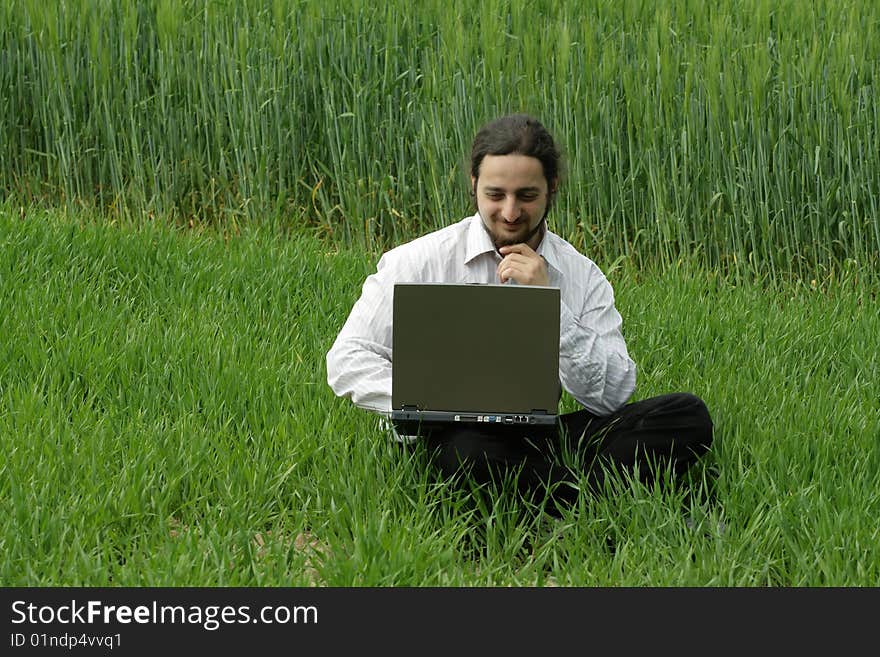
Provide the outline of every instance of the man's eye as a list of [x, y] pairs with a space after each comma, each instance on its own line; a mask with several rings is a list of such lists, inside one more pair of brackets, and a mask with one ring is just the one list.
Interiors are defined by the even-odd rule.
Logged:
[[526, 194], [520, 195], [520, 200], [521, 200], [525, 202], [529, 202], [533, 201], [537, 198], [537, 194], [535, 194], [529, 193], [531, 194]]
[[491, 193], [487, 193], [487, 197], [492, 200], [501, 200], [504, 198], [504, 194], [495, 192], [489, 192]]

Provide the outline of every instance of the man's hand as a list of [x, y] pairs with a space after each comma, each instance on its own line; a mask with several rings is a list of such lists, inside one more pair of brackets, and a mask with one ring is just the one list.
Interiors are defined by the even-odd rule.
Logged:
[[504, 256], [497, 268], [497, 274], [500, 281], [504, 284], [509, 279], [514, 279], [516, 283], [523, 285], [538, 285], [545, 286], [549, 285], [549, 275], [545, 260], [526, 244], [516, 244], [500, 247], [499, 253]]

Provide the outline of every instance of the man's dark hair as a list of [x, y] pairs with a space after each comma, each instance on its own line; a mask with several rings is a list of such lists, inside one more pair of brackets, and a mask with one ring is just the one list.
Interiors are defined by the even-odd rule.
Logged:
[[535, 157], [541, 162], [549, 193], [553, 194], [553, 182], [559, 178], [561, 156], [553, 138], [544, 126], [532, 116], [520, 113], [500, 117], [486, 124], [479, 130], [474, 139], [471, 152], [471, 174], [475, 180], [479, 177], [479, 171], [483, 158], [487, 155], [500, 155], [517, 154]]

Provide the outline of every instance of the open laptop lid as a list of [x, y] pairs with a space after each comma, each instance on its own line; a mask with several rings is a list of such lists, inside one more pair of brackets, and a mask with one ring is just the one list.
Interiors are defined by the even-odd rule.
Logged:
[[558, 288], [536, 286], [416, 283], [395, 285], [393, 303], [392, 416], [399, 428], [404, 421], [412, 429], [412, 422], [494, 422], [510, 424], [555, 424], [560, 396], [558, 372], [559, 350], [560, 292]]

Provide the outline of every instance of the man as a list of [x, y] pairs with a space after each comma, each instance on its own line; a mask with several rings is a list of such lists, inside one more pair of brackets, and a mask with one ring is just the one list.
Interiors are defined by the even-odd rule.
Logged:
[[[560, 287], [561, 303], [559, 378], [562, 386], [584, 409], [560, 416], [557, 431], [537, 435], [517, 426], [475, 426], [431, 431], [422, 437], [444, 476], [464, 471], [480, 484], [509, 471], [516, 471], [519, 490], [532, 496], [549, 490], [558, 501], [574, 501], [581, 473], [594, 488], [600, 485], [607, 466], [636, 472], [646, 482], [665, 464], [679, 475], [711, 446], [712, 422], [703, 401], [690, 394], [677, 393], [626, 404], [635, 389], [636, 368], [627, 351], [610, 284], [596, 265], [547, 228], [546, 218], [559, 184], [560, 155], [551, 135], [536, 119], [518, 113], [489, 122], [476, 134], [471, 151], [471, 188], [477, 214], [386, 252], [379, 261], [376, 272], [366, 279], [361, 295], [327, 356], [328, 383], [335, 392], [361, 407], [386, 415], [391, 412], [392, 292], [396, 282], [509, 283]], [[561, 462], [560, 453], [578, 454], [585, 471], [577, 474]], [[492, 335], [473, 335], [491, 346]], [[522, 349], [528, 349], [530, 336], [522, 335]], [[517, 327], [499, 326], [498, 331], [517, 331]]]

